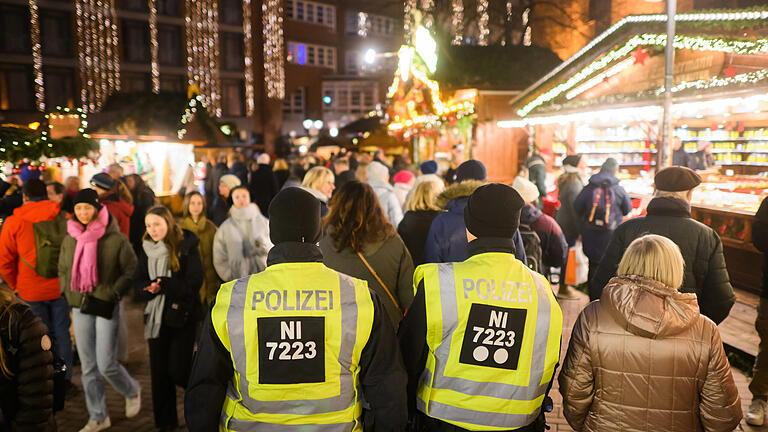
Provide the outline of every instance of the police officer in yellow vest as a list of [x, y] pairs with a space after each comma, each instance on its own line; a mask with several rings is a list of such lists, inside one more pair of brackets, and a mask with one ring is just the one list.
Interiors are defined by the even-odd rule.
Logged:
[[288, 188], [277, 195], [269, 206], [270, 236], [275, 246], [269, 251], [267, 268], [261, 273], [223, 284], [203, 327], [185, 401], [185, 414], [189, 431], [362, 431], [364, 416], [366, 430], [402, 431], [407, 421], [406, 376], [394, 330], [377, 296], [369, 290], [366, 283], [330, 269], [323, 264], [321, 251], [317, 245], [321, 232], [319, 200], [300, 188]]
[[400, 327], [399, 336], [409, 379], [409, 409], [417, 431], [544, 431], [543, 406], [552, 405], [547, 396], [559, 357], [563, 314], [546, 279], [515, 258], [513, 236], [519, 224], [520, 211], [526, 203], [512, 187], [492, 182], [479, 188], [469, 198], [464, 214], [467, 230], [469, 258], [465, 262], [421, 265], [414, 273], [415, 299]]

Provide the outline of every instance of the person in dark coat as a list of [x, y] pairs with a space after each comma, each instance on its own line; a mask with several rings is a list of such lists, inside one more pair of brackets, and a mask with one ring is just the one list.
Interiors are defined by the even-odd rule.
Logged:
[[768, 198], [763, 200], [754, 218], [752, 229], [752, 242], [757, 249], [763, 253], [762, 284], [760, 302], [758, 308], [758, 314], [755, 324], [756, 329], [760, 338], [758, 353], [754, 363], [753, 377], [749, 385], [749, 389], [753, 396], [753, 400], [745, 417], [748, 424], [756, 426], [762, 426], [765, 420], [766, 406], [768, 406], [768, 274]]
[[[591, 177], [587, 186], [583, 188], [574, 202], [574, 209], [581, 220], [581, 230], [583, 251], [589, 260], [589, 279], [593, 277], [599, 265], [613, 232], [627, 214], [632, 210], [631, 201], [625, 190], [620, 186], [616, 174], [618, 166], [617, 161], [609, 157], [601, 167], [600, 172]], [[605, 210], [605, 215], [595, 210], [601, 207]]]
[[90, 181], [91, 186], [98, 192], [100, 203], [106, 207], [111, 215], [117, 220], [121, 232], [130, 239], [130, 220], [131, 216], [134, 211], [133, 197], [125, 184], [119, 180], [114, 180], [108, 173], [100, 173], [93, 176]]
[[141, 247], [141, 239], [145, 230], [145, 225], [144, 218], [148, 209], [154, 206], [156, 198], [154, 192], [146, 184], [140, 175], [136, 174], [131, 174], [125, 177], [125, 182], [133, 197], [134, 211], [131, 215], [130, 220], [130, 240], [135, 252], [138, 254]]
[[39, 179], [41, 172], [37, 167], [24, 166], [18, 176], [12, 176], [8, 182], [0, 180], [0, 219], [3, 219], [13, 214], [15, 209], [22, 206], [23, 202], [23, 198], [21, 189], [24, 183], [33, 179]]
[[[424, 259], [426, 263], [460, 262], [468, 258], [467, 248], [468, 242], [466, 237], [464, 219], [464, 211], [468, 199], [474, 190], [486, 183], [486, 170], [482, 162], [475, 160], [470, 160], [461, 164], [456, 170], [456, 182], [445, 189], [437, 198], [437, 205], [445, 211], [437, 216], [430, 227], [424, 249]], [[517, 231], [514, 236], [515, 246], [515, 255], [518, 260], [526, 263], [526, 256], [521, 236]]]
[[212, 207], [209, 208], [208, 213], [208, 219], [212, 221], [216, 226], [220, 226], [229, 216], [229, 211], [233, 204], [231, 196], [231, 190], [241, 185], [240, 181], [235, 175], [227, 174], [220, 178], [218, 189], [218, 195], [214, 200]]
[[564, 233], [567, 242], [570, 247], [574, 246], [578, 238], [581, 234], [581, 220], [574, 210], [574, 202], [584, 186], [581, 174], [586, 167], [580, 155], [569, 155], [564, 158], [563, 163], [564, 173], [558, 177], [556, 183], [559, 191], [558, 198], [561, 204], [555, 215], [555, 219]]
[[433, 220], [442, 212], [441, 208], [437, 206], [436, 201], [437, 196], [443, 189], [443, 183], [427, 181], [421, 183], [414, 188], [410, 199], [407, 203], [407, 210], [402, 220], [398, 226], [397, 231], [411, 254], [415, 267], [425, 263], [424, 252], [425, 243]]
[[0, 363], [0, 430], [22, 432], [48, 432], [57, 430], [53, 414], [53, 364], [52, 343], [45, 325], [33, 312], [31, 308], [6, 287], [0, 287], [0, 337], [2, 354]]
[[688, 167], [689, 163], [689, 156], [686, 151], [683, 143], [680, 137], [673, 137], [672, 142], [672, 166], [679, 166]]
[[149, 347], [152, 399], [155, 424], [158, 429], [174, 430], [178, 425], [176, 405], [176, 386], [186, 388], [191, 368], [196, 324], [201, 313], [199, 291], [203, 281], [203, 267], [198, 247], [199, 240], [192, 232], [181, 229], [168, 209], [163, 206], [157, 206], [148, 210], [145, 218], [147, 231], [144, 237], [133, 282], [134, 293], [136, 301], [146, 301], [144, 335]]
[[244, 157], [242, 153], [234, 153], [234, 161], [230, 167], [228, 173], [234, 175], [240, 179], [242, 185], [248, 184], [248, 169], [245, 163]]
[[720, 238], [711, 228], [691, 218], [690, 203], [693, 189], [701, 183], [701, 178], [692, 170], [686, 167], [670, 167], [660, 170], [655, 177], [655, 193], [647, 208], [647, 216], [630, 219], [622, 224], [615, 230], [598, 269], [590, 284], [590, 299], [598, 299], [609, 280], [616, 275], [618, 264], [626, 249], [633, 240], [645, 234], [658, 234], [671, 239], [678, 245], [685, 261], [685, 272], [683, 284], [679, 291], [697, 294], [700, 312], [718, 324], [726, 318], [735, 301], [735, 296], [727, 271]]
[[[547, 195], [546, 174], [548, 161], [552, 158], [553, 154], [551, 149], [534, 149], [533, 153], [525, 162], [525, 166], [528, 170], [529, 180], [536, 185], [539, 190], [540, 197], [544, 197]], [[537, 208], [542, 208], [542, 203], [540, 199], [537, 203]]]
[[[360, 380], [358, 388], [371, 408], [364, 413], [364, 423], [370, 430], [392, 432], [404, 430], [407, 420], [406, 396], [405, 389], [407, 380], [396, 336], [378, 295], [371, 290], [374, 317], [368, 341], [360, 354]], [[185, 398], [185, 416], [188, 429], [193, 432], [206, 432], [218, 430], [221, 419], [221, 410], [229, 389], [233, 385], [234, 371], [232, 355], [222, 344], [213, 326], [211, 314], [207, 312], [204, 322]], [[298, 188], [288, 188], [277, 194], [269, 208], [270, 237], [275, 246], [269, 251], [268, 266], [283, 265], [297, 265], [301, 263], [315, 263], [322, 267], [323, 255], [317, 244], [322, 232], [319, 202], [307, 192]]]
[[218, 158], [218, 162], [208, 171], [206, 173], [205, 187], [207, 204], [209, 209], [212, 208], [215, 198], [219, 197], [219, 191], [218, 189], [221, 177], [227, 174], [229, 170], [227, 163], [227, 156], [224, 154], [220, 154]]
[[279, 190], [277, 178], [275, 176], [270, 165], [270, 155], [263, 153], [257, 157], [258, 169], [252, 172], [248, 188], [251, 195], [251, 199], [259, 208], [262, 214], [266, 217], [268, 213], [268, 208], [269, 204]]

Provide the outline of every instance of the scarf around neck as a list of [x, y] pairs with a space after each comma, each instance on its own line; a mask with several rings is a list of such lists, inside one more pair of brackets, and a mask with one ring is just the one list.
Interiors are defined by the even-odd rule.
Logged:
[[85, 226], [78, 222], [74, 219], [70, 219], [67, 223], [68, 234], [76, 240], [76, 246], [74, 257], [70, 286], [71, 291], [81, 293], [92, 292], [94, 287], [98, 284], [98, 240], [105, 234], [109, 221], [109, 215], [106, 205], [100, 209], [95, 219]]
[[155, 242], [151, 240], [143, 240], [142, 246], [148, 258], [148, 271], [151, 282], [160, 277], [170, 277], [171, 273], [169, 265], [169, 253], [166, 245], [163, 241]]
[[190, 231], [197, 235], [201, 232], [205, 230], [207, 219], [204, 215], [201, 215], [196, 223], [191, 216], [185, 217], [182, 223], [182, 228]]

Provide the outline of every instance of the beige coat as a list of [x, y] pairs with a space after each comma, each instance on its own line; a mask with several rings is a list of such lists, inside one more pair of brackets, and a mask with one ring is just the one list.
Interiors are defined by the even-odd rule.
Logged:
[[695, 294], [681, 293], [649, 278], [631, 277], [614, 277], [603, 291], [601, 299], [590, 304], [582, 311], [575, 325], [562, 371], [559, 376], [560, 391], [563, 396], [563, 410], [568, 423], [577, 431], [663, 431], [668, 432], [733, 431], [742, 417], [739, 397], [716, 325], [711, 320], [700, 314]]

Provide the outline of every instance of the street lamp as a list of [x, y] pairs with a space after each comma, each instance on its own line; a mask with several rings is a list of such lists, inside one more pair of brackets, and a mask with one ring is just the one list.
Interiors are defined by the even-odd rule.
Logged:
[[366, 51], [363, 58], [365, 62], [365, 63], [369, 64], [369, 65], [374, 63], [376, 58], [376, 52], [375, 50], [371, 48]]
[[313, 121], [310, 119], [305, 119], [302, 123], [303, 128], [308, 130], [312, 128], [313, 124]]

